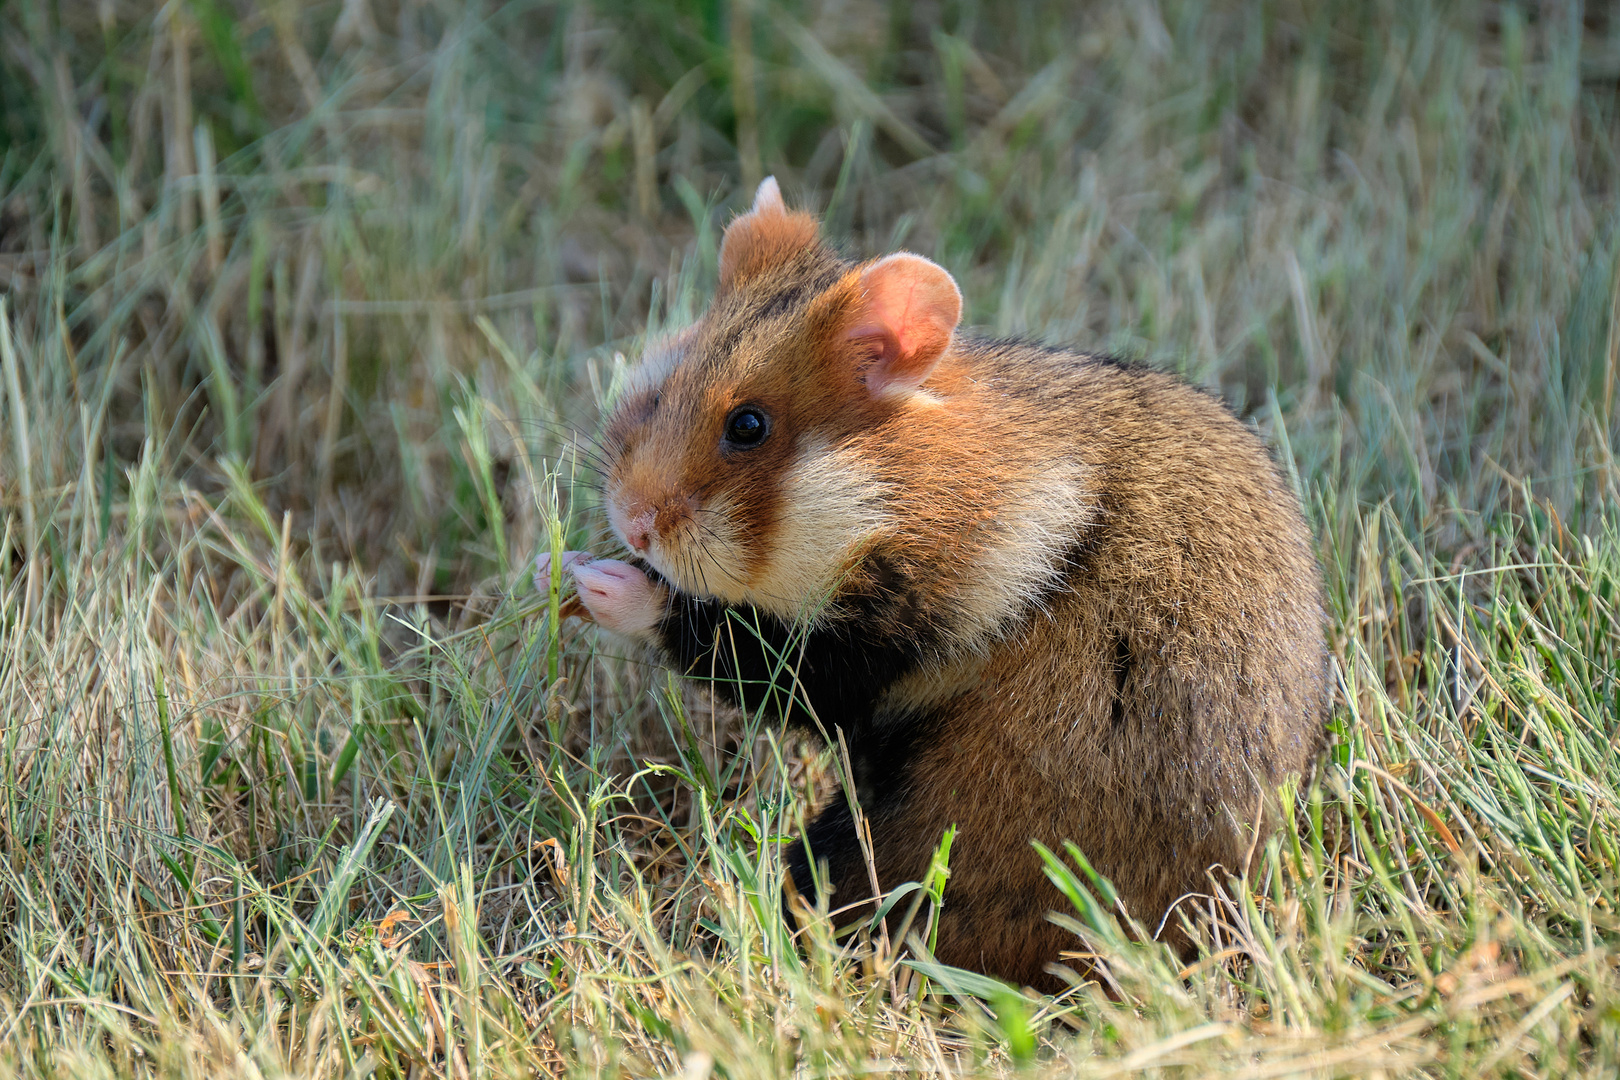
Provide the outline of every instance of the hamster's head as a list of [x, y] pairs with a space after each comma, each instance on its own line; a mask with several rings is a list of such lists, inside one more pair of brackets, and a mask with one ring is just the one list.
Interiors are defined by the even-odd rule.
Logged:
[[708, 311], [692, 326], [649, 345], [614, 407], [603, 437], [608, 520], [617, 537], [682, 592], [760, 608], [791, 619], [812, 613], [834, 597], [845, 574], [896, 522], [897, 480], [884, 461], [884, 446], [904, 437], [907, 413], [939, 405], [929, 380], [948, 356], [961, 310], [961, 295], [947, 271], [922, 257], [901, 253], [860, 265], [844, 261], [821, 241], [814, 217], [786, 209], [774, 178], [761, 184], [751, 210], [733, 221], [723, 237], [718, 288]]

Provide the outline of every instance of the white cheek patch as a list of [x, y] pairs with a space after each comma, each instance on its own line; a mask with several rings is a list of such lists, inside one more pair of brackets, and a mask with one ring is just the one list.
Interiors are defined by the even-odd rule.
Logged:
[[[816, 624], [837, 613], [830, 603], [856, 559], [880, 538], [904, 533], [906, 525], [884, 509], [901, 501], [860, 452], [810, 439], [801, 449], [796, 464], [780, 476], [781, 512], [764, 547], [765, 559], [750, 575], [747, 569], [757, 545], [741, 533], [736, 508], [723, 493], [712, 497], [674, 532], [655, 539], [646, 557], [680, 591], [733, 604], [748, 604], [783, 619]], [[944, 620], [942, 628], [958, 656], [982, 654], [1030, 609], [1031, 600], [1061, 586], [1066, 570], [1064, 558], [1076, 540], [1101, 514], [1083, 465], [1059, 459], [1005, 478], [1005, 495], [994, 518], [974, 525], [964, 551], [941, 564], [932, 591]]]
[[655, 542], [649, 554], [656, 568], [681, 590], [731, 603], [746, 603], [789, 621], [816, 618], [833, 594], [857, 551], [890, 525], [882, 508], [886, 489], [855, 451], [828, 449], [824, 443], [812, 441], [802, 448], [796, 464], [780, 477], [781, 512], [765, 545], [765, 561], [751, 575], [748, 571], [752, 546], [739, 533], [735, 508], [723, 494], [712, 498], [674, 536]]
[[807, 439], [794, 466], [781, 476], [781, 508], [774, 535], [766, 548], [767, 559], [752, 580], [750, 601], [760, 608], [787, 618], [813, 618], [831, 597], [858, 550], [892, 526], [883, 506], [893, 500], [886, 486], [855, 450], [830, 448], [823, 442]]

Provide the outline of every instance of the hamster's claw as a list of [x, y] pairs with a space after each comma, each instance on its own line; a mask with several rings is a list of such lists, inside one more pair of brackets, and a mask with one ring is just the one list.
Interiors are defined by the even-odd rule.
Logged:
[[[549, 592], [550, 585], [551, 553], [545, 550], [535, 558], [533, 579], [536, 589], [542, 592]], [[562, 553], [561, 565], [563, 570], [567, 571], [580, 562], [588, 562], [593, 559], [591, 553], [584, 551], [566, 551]]]
[[637, 567], [617, 560], [601, 559], [576, 563], [570, 566], [578, 588], [578, 596], [596, 623], [609, 630], [628, 636], [642, 635], [654, 628], [664, 616], [665, 592]]

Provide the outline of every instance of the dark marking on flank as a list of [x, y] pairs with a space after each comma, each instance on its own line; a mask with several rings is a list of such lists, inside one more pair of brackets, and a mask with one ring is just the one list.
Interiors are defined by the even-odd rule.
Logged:
[[1129, 684], [1134, 665], [1134, 659], [1125, 636], [1121, 635], [1115, 638], [1113, 663], [1115, 686], [1115, 692], [1111, 707], [1111, 721], [1116, 730], [1125, 724], [1125, 702], [1127, 698]]

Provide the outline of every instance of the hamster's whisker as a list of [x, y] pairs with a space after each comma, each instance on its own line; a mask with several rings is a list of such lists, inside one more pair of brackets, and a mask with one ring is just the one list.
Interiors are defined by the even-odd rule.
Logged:
[[611, 465], [606, 456], [604, 451], [594, 448], [589, 449], [576, 446], [570, 446], [564, 449], [564, 456], [573, 458], [577, 462], [583, 463], [592, 469], [604, 475], [608, 474], [611, 470]]
[[712, 590], [708, 584], [707, 577], [707, 564], [712, 561], [699, 543], [699, 552], [704, 556], [699, 558], [697, 553], [689, 553], [689, 559], [704, 593], [712, 594]]
[[749, 584], [735, 575], [722, 563], [714, 555], [708, 544], [704, 540], [705, 535], [716, 544], [721, 544], [725, 542], [719, 537], [694, 521], [694, 525], [698, 530], [698, 535], [694, 538], [702, 553], [705, 561], [713, 566], [740, 587], [747, 589]]
[[588, 448], [593, 455], [605, 460], [604, 452], [606, 448], [596, 439], [584, 432], [560, 422], [547, 421], [540, 419], [531, 419], [524, 421], [519, 421], [517, 426], [521, 429], [526, 426], [537, 427], [543, 434], [556, 438], [560, 447], [565, 453], [581, 447]]

